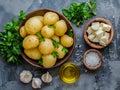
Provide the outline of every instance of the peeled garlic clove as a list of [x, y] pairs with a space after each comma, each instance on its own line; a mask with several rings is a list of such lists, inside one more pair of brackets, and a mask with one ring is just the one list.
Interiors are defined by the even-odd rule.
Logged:
[[32, 82], [32, 86], [34, 89], [41, 88], [42, 81], [38, 78], [33, 78]]
[[50, 83], [52, 81], [52, 77], [49, 73], [48, 71], [47, 73], [43, 74], [41, 78], [43, 82], [48, 83]]
[[25, 70], [21, 72], [20, 75], [20, 81], [24, 83], [29, 83], [32, 79], [32, 73], [29, 71]]

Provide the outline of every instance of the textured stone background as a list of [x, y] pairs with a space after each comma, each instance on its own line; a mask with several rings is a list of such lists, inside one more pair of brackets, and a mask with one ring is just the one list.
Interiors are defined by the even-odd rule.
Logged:
[[[74, 51], [71, 57], [68, 61], [71, 61], [75, 63], [80, 67], [81, 71], [81, 75], [79, 79], [75, 84], [71, 85], [67, 85], [63, 83], [59, 80], [58, 74], [58, 70], [59, 68], [60, 67], [49, 70], [49, 71], [53, 77], [53, 79], [52, 83], [48, 84], [42, 84], [42, 88], [38, 90], [120, 90], [120, 29], [120, 4], [120, 0], [96, 0], [97, 4], [97, 16], [95, 17], [103, 17], [111, 21], [114, 27], [115, 33], [114, 38], [112, 42], [109, 46], [104, 49], [100, 50], [102, 52], [103, 56], [103, 64], [101, 68], [98, 71], [94, 72], [89, 71], [85, 69], [81, 62], [83, 53], [90, 48], [84, 41], [83, 36], [83, 29], [84, 25], [78, 28], [74, 25], [73, 26], [74, 29], [77, 37], [76, 44]], [[61, 9], [64, 7], [69, 7], [70, 3], [74, 2], [78, 2], [87, 1], [89, 0], [0, 0], [0, 31], [4, 30], [3, 29], [3, 25], [7, 23], [6, 22], [10, 21], [12, 17], [16, 17], [20, 10], [24, 10], [28, 13], [34, 10], [42, 8], [48, 8], [53, 9], [61, 13]], [[33, 73], [34, 77], [40, 77], [42, 73], [45, 73], [46, 71], [39, 69], [36, 68], [31, 66], [25, 62], [23, 65], [17, 66], [9, 64], [8, 64], [0, 57], [0, 90], [32, 90], [31, 83], [27, 84], [24, 84], [19, 81], [19, 73], [23, 70], [29, 70]], [[88, 21], [84, 22], [87, 23], [87, 22]]]

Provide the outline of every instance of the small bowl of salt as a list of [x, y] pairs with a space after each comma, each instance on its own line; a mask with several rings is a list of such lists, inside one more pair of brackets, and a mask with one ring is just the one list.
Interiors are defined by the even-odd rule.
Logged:
[[92, 49], [90, 49], [86, 51], [83, 56], [83, 63], [87, 69], [92, 70], [96, 70], [100, 68], [102, 64], [102, 55], [98, 50]]

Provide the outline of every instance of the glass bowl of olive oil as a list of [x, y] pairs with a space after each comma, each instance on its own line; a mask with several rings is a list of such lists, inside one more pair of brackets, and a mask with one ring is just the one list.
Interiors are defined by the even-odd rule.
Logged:
[[68, 84], [70, 84], [74, 83], [79, 79], [80, 75], [80, 70], [78, 66], [71, 62], [68, 62], [64, 64], [60, 67], [59, 72], [59, 76], [62, 81]]

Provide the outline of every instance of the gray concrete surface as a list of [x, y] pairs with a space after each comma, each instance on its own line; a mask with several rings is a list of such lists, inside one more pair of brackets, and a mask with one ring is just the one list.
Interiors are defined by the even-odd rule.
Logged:
[[[79, 27], [80, 28], [76, 27], [73, 23], [73, 27], [76, 33], [77, 40], [76, 41], [76, 45], [74, 51], [72, 55], [68, 61], [71, 61], [77, 64], [81, 70], [81, 75], [79, 79], [75, 84], [71, 85], [67, 85], [60, 81], [59, 78], [58, 73], [59, 67], [54, 69], [48, 70], [53, 77], [53, 79], [52, 83], [48, 84], [42, 84], [42, 88], [38, 90], [120, 90], [120, 0], [96, 0], [97, 4], [97, 16], [96, 16], [92, 18], [99, 17], [103, 17], [111, 21], [114, 27], [115, 33], [114, 38], [111, 44], [107, 47], [101, 50], [100, 50], [103, 55], [103, 64], [101, 68], [98, 71], [92, 72], [88, 70], [83, 66], [81, 62], [83, 53], [90, 48], [85, 42], [83, 38], [83, 29], [85, 24]], [[3, 29], [4, 24], [11, 20], [12, 17], [16, 17], [20, 10], [24, 10], [28, 13], [34, 10], [42, 8], [48, 8], [53, 9], [61, 13], [61, 9], [64, 7], [69, 7], [70, 3], [74, 2], [78, 2], [87, 1], [89, 0], [0, 0], [0, 31], [4, 30]], [[23, 65], [17, 66], [9, 64], [8, 64], [0, 57], [0, 90], [32, 90], [31, 83], [27, 84], [24, 84], [19, 81], [19, 73], [23, 70], [29, 70], [33, 73], [34, 77], [40, 77], [43, 73], [47, 72], [46, 71], [39, 69], [36, 68], [32, 66], [25, 62]], [[84, 22], [87, 23], [87, 22], [88, 21]]]

